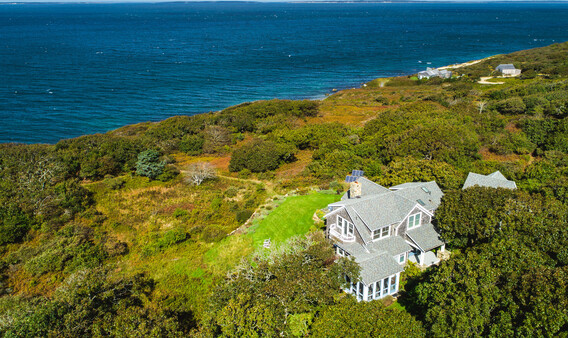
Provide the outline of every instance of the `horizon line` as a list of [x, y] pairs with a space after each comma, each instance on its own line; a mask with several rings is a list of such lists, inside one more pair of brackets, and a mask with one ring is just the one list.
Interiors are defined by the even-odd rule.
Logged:
[[25, 1], [12, 1], [0, 0], [0, 5], [14, 5], [37, 4], [147, 4], [170, 3], [182, 3], [186, 4], [193, 3], [331, 3], [350, 3], [354, 4], [369, 3], [566, 3], [568, 0], [291, 0], [287, 1], [283, 0], [199, 0], [195, 1], [191, 0], [127, 0], [94, 0], [78, 1], [74, 0], [66, 1], [37, 0]]

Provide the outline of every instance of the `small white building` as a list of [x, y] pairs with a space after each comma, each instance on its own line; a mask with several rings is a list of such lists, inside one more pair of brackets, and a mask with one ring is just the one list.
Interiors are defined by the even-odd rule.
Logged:
[[428, 79], [432, 77], [439, 77], [445, 79], [451, 78], [452, 74], [452, 72], [444, 69], [441, 70], [433, 68], [428, 67], [426, 71], [422, 71], [417, 74], [418, 79]]
[[521, 70], [520, 69], [516, 69], [513, 64], [501, 64], [494, 69], [501, 72], [503, 76], [517, 76], [521, 74]]

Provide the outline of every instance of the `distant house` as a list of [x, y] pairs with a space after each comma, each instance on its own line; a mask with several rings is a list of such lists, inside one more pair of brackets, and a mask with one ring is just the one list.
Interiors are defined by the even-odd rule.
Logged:
[[463, 189], [475, 186], [497, 188], [516, 189], [517, 187], [515, 182], [507, 179], [498, 171], [488, 175], [483, 175], [475, 173], [470, 172], [464, 184]]
[[433, 250], [444, 252], [445, 246], [431, 222], [435, 211], [439, 205], [443, 194], [436, 182], [425, 182], [405, 183], [388, 189], [363, 177], [357, 177], [340, 201], [328, 205], [328, 212], [325, 217], [327, 222], [326, 236], [333, 241], [338, 256], [353, 256], [361, 269], [360, 274], [361, 282], [351, 283], [351, 287], [344, 291], [355, 294], [357, 299], [367, 301], [397, 294], [399, 289], [400, 275], [407, 261], [411, 261], [421, 266], [428, 266], [438, 263], [440, 259]]
[[428, 67], [426, 71], [422, 71], [417, 74], [418, 78], [421, 79], [428, 79], [432, 77], [436, 77], [445, 78], [443, 79], [451, 78], [452, 74], [452, 72], [444, 69], [442, 70], [437, 69]]
[[520, 69], [516, 69], [513, 64], [501, 64], [494, 69], [501, 72], [503, 76], [517, 76], [521, 74], [521, 70]]

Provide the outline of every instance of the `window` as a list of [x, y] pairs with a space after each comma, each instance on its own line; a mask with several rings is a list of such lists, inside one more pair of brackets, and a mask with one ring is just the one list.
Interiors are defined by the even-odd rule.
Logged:
[[399, 257], [399, 264], [401, 264], [405, 262], [405, 254], [401, 254]]
[[373, 240], [378, 239], [384, 238], [389, 236], [390, 225], [373, 231]]
[[368, 288], [367, 299], [367, 301], [371, 301], [373, 298], [373, 289], [375, 284], [373, 283], [374, 284], [370, 284]]
[[374, 298], [376, 299], [380, 298], [381, 294], [381, 280], [380, 280], [375, 283], [374, 284]]
[[350, 254], [341, 248], [340, 247], [336, 247], [336, 254], [339, 256], [344, 257], [348, 257]]
[[339, 216], [338, 217], [338, 225], [341, 230], [341, 234], [345, 236], [352, 236], [354, 233], [354, 225], [343, 218]]
[[386, 296], [388, 293], [388, 283], [389, 279], [388, 277], [384, 279], [383, 278], [382, 295], [382, 296]]
[[411, 229], [420, 225], [420, 213], [418, 213], [410, 216], [409, 215], [408, 224], [408, 229]]
[[396, 279], [397, 279], [396, 275], [395, 275], [390, 278], [390, 293], [394, 293], [396, 290]]
[[362, 282], [358, 282], [357, 285], [357, 299], [359, 300], [363, 300], [364, 284]]

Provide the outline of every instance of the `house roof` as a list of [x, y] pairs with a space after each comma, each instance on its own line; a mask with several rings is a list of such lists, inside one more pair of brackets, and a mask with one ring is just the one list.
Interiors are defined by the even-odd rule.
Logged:
[[498, 70], [503, 71], [501, 70], [515, 69], [514, 65], [512, 64], [501, 64], [495, 68], [497, 69], [495, 70]]
[[[443, 193], [434, 181], [429, 182], [417, 182], [407, 183], [395, 186], [390, 190], [376, 184], [372, 185], [363, 185], [361, 190], [362, 194], [362, 198], [352, 198], [329, 204], [330, 207], [345, 206], [352, 217], [354, 222], [360, 221], [362, 226], [366, 226], [371, 231], [402, 221], [415, 206], [419, 205], [428, 210], [434, 210], [439, 206]], [[371, 188], [379, 192], [371, 196], [369, 192], [365, 193], [366, 188]], [[374, 182], [364, 179], [368, 182]]]
[[415, 201], [427, 210], [435, 210], [440, 204], [443, 193], [434, 180], [429, 182], [418, 182], [406, 183], [389, 188], [397, 194], [407, 199]]
[[[361, 185], [361, 194], [359, 198], [367, 197], [389, 191], [390, 190], [364, 177], [359, 177], [356, 182]], [[349, 200], [354, 198], [350, 196], [350, 189], [342, 196], [341, 201]]]
[[363, 282], [368, 285], [377, 281], [381, 279], [403, 271], [404, 267], [396, 262], [393, 257], [387, 253], [383, 253], [378, 256], [373, 258], [366, 259], [356, 258], [356, 262], [361, 266], [360, 276]]
[[432, 224], [428, 223], [420, 226], [414, 229], [407, 230], [407, 234], [410, 238], [418, 247], [424, 251], [428, 251], [444, 244], [444, 242], [440, 239], [439, 235]]
[[402, 237], [398, 236], [392, 236], [386, 238], [371, 242], [372, 243], [367, 244], [367, 248], [372, 252], [386, 252], [393, 256], [399, 255], [412, 250], [412, 248]]
[[511, 180], [507, 180], [499, 171], [493, 173], [488, 175], [483, 175], [475, 173], [470, 172], [464, 184], [462, 190], [470, 187], [477, 186], [495, 188], [499, 188], [516, 189], [517, 187], [515, 182]]
[[392, 192], [382, 194], [370, 199], [364, 200], [357, 204], [350, 206], [355, 210], [362, 220], [368, 227], [371, 231], [402, 221], [410, 211], [414, 208], [417, 203], [416, 201], [412, 201]]

